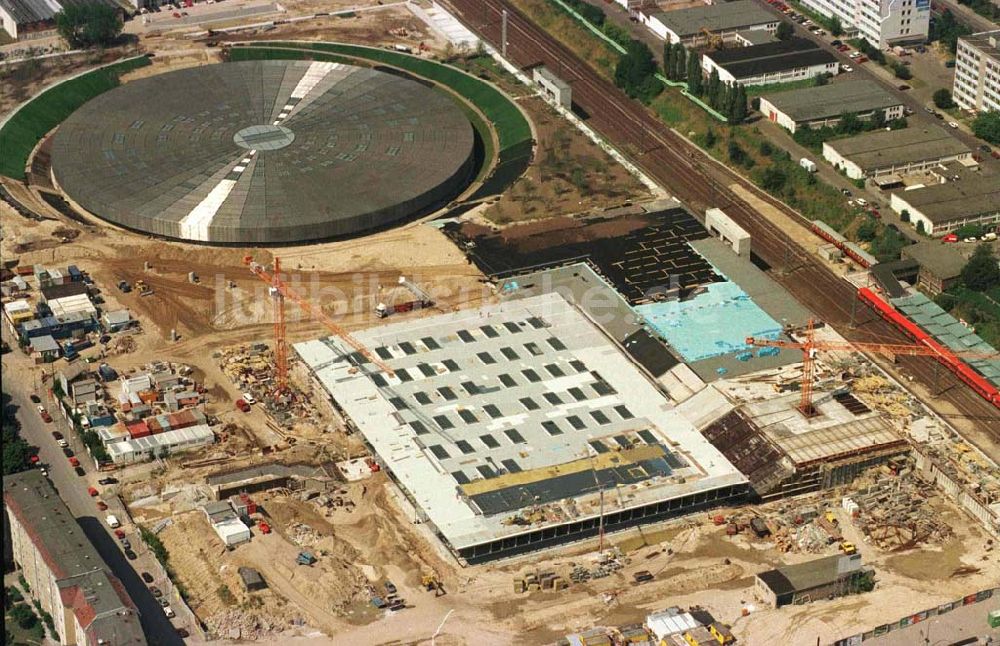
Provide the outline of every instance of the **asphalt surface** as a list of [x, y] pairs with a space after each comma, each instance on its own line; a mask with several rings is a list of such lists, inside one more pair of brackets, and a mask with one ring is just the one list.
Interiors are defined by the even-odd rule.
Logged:
[[[127, 520], [121, 513], [117, 514], [138, 557], [135, 561], [128, 561], [116, 538], [105, 522], [106, 514], [116, 511], [113, 505], [108, 512], [100, 512], [96, 506], [96, 499], [88, 495], [87, 488], [93, 486], [103, 492], [107, 489], [96, 482], [106, 474], [98, 475], [92, 460], [75, 434], [56, 411], [56, 404], [48, 395], [48, 389], [37, 380], [29, 380], [29, 360], [16, 349], [2, 356], [3, 390], [11, 396], [13, 405], [17, 407], [16, 415], [21, 424], [21, 436], [30, 444], [38, 447], [39, 465], [47, 469], [49, 478], [111, 571], [122, 583], [139, 611], [142, 626], [150, 644], [174, 645], [184, 643], [156, 600], [140, 577], [139, 572], [147, 571], [155, 575], [159, 570], [155, 565], [155, 557], [146, 549], [135, 528], [127, 524]], [[61, 432], [87, 472], [83, 477], [77, 475], [53, 437], [52, 431]], [[44, 423], [30, 398], [30, 394], [37, 394], [54, 419], [51, 423]], [[158, 578], [153, 584], [165, 590], [167, 583]], [[189, 632], [197, 634], [188, 627]]]

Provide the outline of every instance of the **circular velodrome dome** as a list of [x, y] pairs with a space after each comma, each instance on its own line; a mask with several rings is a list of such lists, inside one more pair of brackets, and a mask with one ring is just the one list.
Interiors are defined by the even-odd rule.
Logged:
[[52, 167], [56, 181], [69, 198], [93, 214], [127, 228], [165, 237], [214, 243], [247, 244], [292, 243], [347, 235], [391, 224], [441, 205], [458, 194], [469, 182], [475, 166], [473, 127], [458, 105], [445, 94], [419, 82], [384, 72], [336, 63], [301, 61], [257, 61], [219, 64], [171, 72], [125, 84], [86, 103], [59, 127], [53, 142]]

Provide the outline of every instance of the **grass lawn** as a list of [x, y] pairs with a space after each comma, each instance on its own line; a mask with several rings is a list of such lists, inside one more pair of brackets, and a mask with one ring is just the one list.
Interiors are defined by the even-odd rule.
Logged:
[[0, 173], [16, 179], [25, 179], [24, 171], [29, 155], [42, 137], [88, 100], [117, 86], [121, 74], [151, 63], [145, 56], [127, 60], [97, 69], [78, 77], [59, 84], [41, 93], [21, 108], [0, 130]]

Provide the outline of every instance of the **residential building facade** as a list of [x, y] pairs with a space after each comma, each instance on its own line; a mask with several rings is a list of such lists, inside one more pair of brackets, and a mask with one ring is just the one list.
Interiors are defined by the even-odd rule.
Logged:
[[113, 644], [117, 646], [142, 646], [147, 643], [134, 605], [121, 583], [110, 571], [48, 479], [35, 469], [3, 477], [4, 519], [4, 540], [30, 589], [26, 591], [53, 618], [57, 643], [69, 645]]
[[873, 46], [881, 49], [896, 45], [914, 44], [926, 41], [928, 36], [931, 4], [930, 0], [803, 0], [804, 6], [829, 18], [837, 18], [847, 34], [864, 38]]
[[955, 103], [965, 110], [983, 111], [1000, 110], [1000, 29], [959, 38], [957, 47], [954, 84], [952, 92]]

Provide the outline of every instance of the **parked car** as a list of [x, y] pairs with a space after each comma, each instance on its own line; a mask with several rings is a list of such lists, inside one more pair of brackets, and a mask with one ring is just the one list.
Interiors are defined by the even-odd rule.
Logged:
[[76, 466], [74, 470], [77, 476], [82, 477], [86, 476], [86, 472], [84, 468], [80, 466]]
[[69, 444], [67, 440], [63, 439], [59, 439], [57, 442], [57, 445], [62, 448], [65, 449], [69, 448]]
[[129, 540], [130, 539], [124, 538], [122, 540], [121, 538], [121, 543], [124, 549], [129, 550], [131, 549], [131, 544]]
[[959, 127], [958, 123], [953, 121], [949, 121], [951, 122], [948, 122], [948, 126], [953, 129], [958, 129]]
[[146, 572], [142, 572], [141, 571], [140, 576], [144, 582], [149, 583], [153, 582], [154, 578], [150, 573]]
[[241, 411], [245, 413], [250, 412], [251, 408], [247, 402], [242, 399], [237, 399], [235, 403], [236, 408]]
[[182, 628], [178, 628], [176, 631], [177, 635], [182, 638], [186, 638], [189, 637], [189, 633], [186, 629]]
[[897, 85], [897, 89], [901, 91], [905, 91], [910, 89], [910, 86], [906, 84], [902, 84], [898, 86]]
[[168, 606], [164, 606], [163, 608], [165, 615], [169, 618], [173, 618], [175, 615], [174, 611]]
[[863, 207], [867, 206], [868, 202], [864, 199], [862, 198], [858, 198], [857, 197], [856, 202], [859, 206]]
[[834, 39], [836, 40], [831, 41], [831, 45], [838, 47], [844, 44], [843, 43], [842, 41], [838, 39]]
[[30, 400], [34, 403], [36, 404], [40, 404], [41, 400], [36, 394], [31, 394], [30, 396]]
[[48, 423], [52, 422], [51, 416], [43, 406], [39, 405], [37, 407], [40, 416], [44, 422]]
[[91, 497], [95, 497], [99, 495], [99, 491], [95, 488], [91, 486], [87, 488], [88, 493]]
[[106, 518], [106, 524], [113, 529], [117, 529], [120, 527], [120, 523], [116, 516], [112, 515], [108, 515]]
[[853, 72], [853, 67], [849, 65], [845, 64], [841, 64], [841, 68], [844, 73], [848, 73]]
[[97, 505], [98, 510], [102, 511], [106, 511], [108, 509], [108, 505], [103, 501], [99, 501], [98, 500]]
[[69, 459], [69, 463], [74, 467], [79, 467], [80, 465], [79, 459], [75, 457], [70, 457]]
[[256, 400], [251, 393], [246, 392], [242, 394], [242, 399], [248, 404], [255, 404]]
[[32, 464], [38, 464], [40, 460], [39, 456], [36, 454], [29, 456], [29, 462]]
[[115, 536], [120, 539], [124, 539], [126, 535], [125, 531], [121, 529], [116, 529], [114, 532]]
[[158, 598], [162, 596], [162, 593], [157, 586], [150, 586], [149, 589], [153, 596]]
[[116, 484], [120, 481], [113, 477], [107, 477], [99, 480], [98, 483], [102, 485], [109, 485]]
[[840, 190], [843, 195], [850, 197], [852, 194], [850, 190], [846, 188], [841, 188]]
[[137, 558], [137, 554], [135, 552], [130, 549], [123, 550], [125, 555], [128, 560], [134, 560]]
[[63, 454], [64, 452], [65, 457], [70, 458], [74, 457], [74, 452], [67, 446], [66, 446], [62, 448]]
[[52, 434], [53, 438], [58, 441], [63, 440], [63, 436], [60, 432], [56, 431], [55, 430]]
[[978, 147], [980, 151], [988, 154], [992, 152], [992, 150], [989, 145], [983, 144]]
[[165, 608], [165, 607], [169, 606], [169, 600], [165, 598], [159, 598], [158, 601], [161, 606]]

